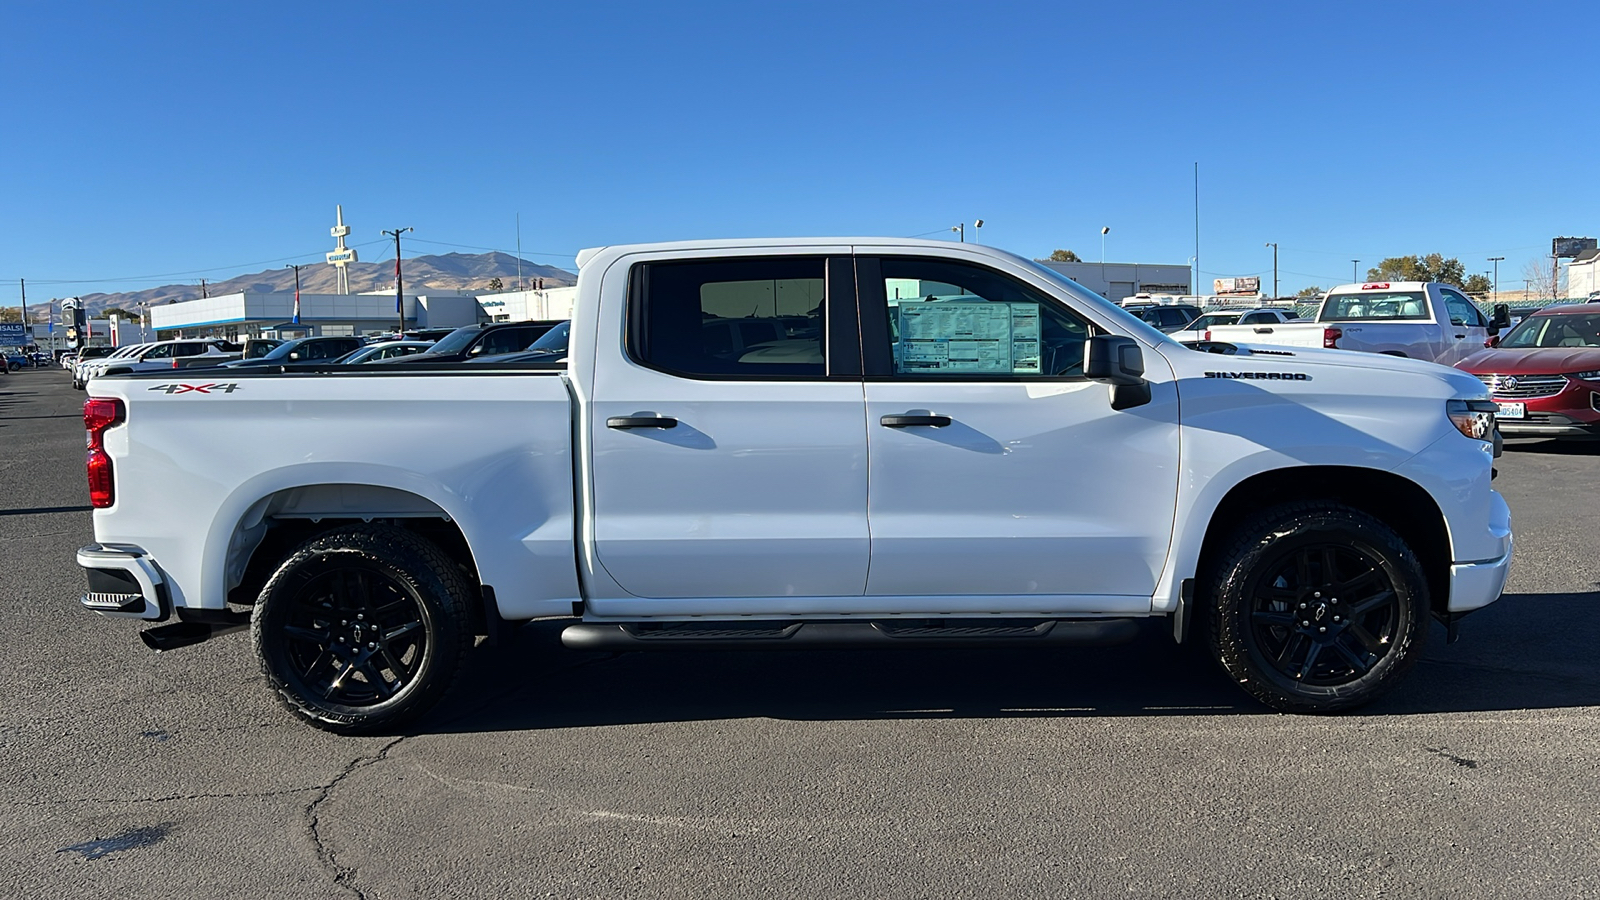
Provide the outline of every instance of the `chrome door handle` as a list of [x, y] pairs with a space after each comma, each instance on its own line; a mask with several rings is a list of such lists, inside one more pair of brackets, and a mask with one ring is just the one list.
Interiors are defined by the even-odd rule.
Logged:
[[885, 415], [880, 418], [880, 424], [885, 427], [899, 428], [919, 426], [938, 427], [945, 427], [952, 424], [952, 419], [948, 416], [936, 415], [906, 414], [904, 415]]
[[671, 417], [649, 416], [625, 416], [623, 417], [611, 417], [606, 420], [607, 427], [617, 429], [650, 428], [673, 428], [678, 424], [678, 420]]

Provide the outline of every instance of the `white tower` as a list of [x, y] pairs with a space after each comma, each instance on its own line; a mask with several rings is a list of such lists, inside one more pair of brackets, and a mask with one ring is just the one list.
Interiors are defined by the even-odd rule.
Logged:
[[330, 229], [331, 234], [336, 240], [336, 249], [326, 254], [327, 262], [335, 266], [337, 271], [338, 294], [345, 295], [350, 294], [347, 268], [348, 264], [358, 261], [356, 249], [345, 246], [345, 239], [351, 232], [351, 228], [343, 223], [342, 214], [342, 205], [336, 205], [336, 225]]

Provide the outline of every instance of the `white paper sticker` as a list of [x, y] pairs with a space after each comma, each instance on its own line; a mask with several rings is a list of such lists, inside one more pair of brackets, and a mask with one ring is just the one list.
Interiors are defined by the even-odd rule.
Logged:
[[1040, 374], [1040, 317], [1038, 303], [975, 302], [905, 302], [898, 305], [900, 344], [897, 365], [900, 373], [1005, 374]]

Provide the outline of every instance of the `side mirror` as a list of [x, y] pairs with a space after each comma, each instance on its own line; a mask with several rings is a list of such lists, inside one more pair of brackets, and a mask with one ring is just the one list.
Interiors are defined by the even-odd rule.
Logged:
[[1484, 346], [1487, 348], [1494, 348], [1499, 346], [1501, 341], [1500, 337], [1497, 335], [1493, 335], [1486, 340]]
[[291, 361], [298, 361], [301, 357], [301, 353], [298, 351], [291, 351], [288, 355], [288, 359]]
[[1085, 376], [1090, 380], [1112, 385], [1112, 409], [1119, 410], [1136, 407], [1150, 402], [1152, 397], [1150, 387], [1144, 376], [1145, 369], [1141, 347], [1132, 338], [1115, 335], [1095, 335], [1086, 342], [1084, 369]]
[[1496, 331], [1502, 330], [1510, 326], [1510, 312], [1508, 304], [1497, 304], [1493, 306], [1491, 322], [1491, 328]]

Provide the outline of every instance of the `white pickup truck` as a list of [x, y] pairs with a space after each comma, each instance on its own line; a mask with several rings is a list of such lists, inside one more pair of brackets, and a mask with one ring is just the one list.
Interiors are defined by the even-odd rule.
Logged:
[[[474, 636], [538, 617], [568, 616], [564, 644], [610, 650], [1085, 645], [1129, 640], [1143, 618], [1167, 617], [1178, 640], [1201, 640], [1245, 691], [1283, 711], [1343, 710], [1375, 697], [1415, 660], [1432, 616], [1449, 625], [1500, 596], [1513, 552], [1509, 509], [1490, 483], [1498, 438], [1486, 386], [1466, 373], [1414, 361], [1314, 350], [1224, 354], [1192, 351], [1053, 271], [1008, 253], [969, 244], [869, 238], [761, 240], [619, 246], [585, 251], [565, 364], [239, 369], [97, 378], [84, 410], [96, 542], [77, 553], [89, 581], [82, 605], [103, 615], [169, 622], [141, 635], [159, 650], [248, 626], [268, 685], [293, 712], [331, 731], [393, 729], [443, 696]], [[729, 324], [781, 323], [755, 344], [727, 340]]]
[[1431, 282], [1379, 282], [1338, 286], [1329, 292], [1313, 320], [1301, 323], [1213, 326], [1204, 340], [1245, 345], [1279, 345], [1364, 351], [1452, 365], [1484, 347], [1488, 336], [1509, 325], [1509, 320], [1490, 321], [1457, 287]]

